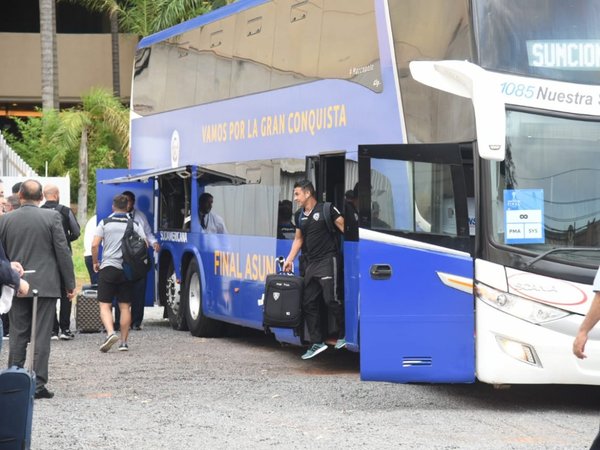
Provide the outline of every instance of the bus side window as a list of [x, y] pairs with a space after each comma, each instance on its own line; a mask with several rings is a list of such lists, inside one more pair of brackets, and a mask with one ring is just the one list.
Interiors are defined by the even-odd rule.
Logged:
[[371, 227], [375, 230], [392, 230], [411, 233], [427, 233], [453, 236], [457, 235], [455, 210], [451, 171], [449, 166], [441, 164], [382, 159], [372, 159], [371, 164]]

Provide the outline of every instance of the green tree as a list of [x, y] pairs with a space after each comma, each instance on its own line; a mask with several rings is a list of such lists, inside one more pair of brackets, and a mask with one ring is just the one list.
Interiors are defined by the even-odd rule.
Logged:
[[78, 220], [82, 223], [86, 222], [88, 204], [95, 204], [95, 172], [97, 168], [127, 167], [128, 157], [128, 109], [107, 91], [102, 89], [93, 89], [82, 97], [82, 106], [58, 112], [52, 111], [44, 112], [42, 117], [26, 120], [16, 119], [21, 138], [8, 134], [7, 139], [15, 151], [39, 173], [44, 173], [47, 163], [49, 176], [64, 176], [68, 172], [72, 179], [79, 180], [76, 191], [72, 186], [71, 198], [77, 198], [78, 208]]

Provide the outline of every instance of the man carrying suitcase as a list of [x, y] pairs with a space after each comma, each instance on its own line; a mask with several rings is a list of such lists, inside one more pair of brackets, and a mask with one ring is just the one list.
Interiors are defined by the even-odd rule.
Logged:
[[328, 222], [333, 224], [342, 234], [344, 229], [344, 220], [339, 210], [332, 205], [330, 209], [331, 220], [325, 218], [324, 209], [325, 204], [317, 202], [314, 188], [311, 182], [307, 180], [297, 182], [294, 186], [294, 199], [300, 208], [300, 212], [297, 216], [295, 237], [289, 254], [284, 263], [284, 271], [292, 271], [293, 261], [301, 250], [306, 263], [304, 274], [303, 312], [309, 336], [311, 346], [306, 353], [302, 355], [302, 359], [309, 359], [324, 351], [328, 348], [324, 341], [320, 311], [321, 307], [321, 297], [334, 319], [339, 336], [335, 345], [336, 349], [343, 348], [345, 344], [344, 333], [344, 311], [342, 302], [338, 295], [339, 282], [338, 277], [338, 266], [339, 250], [336, 236], [331, 235], [337, 231], [329, 229]]

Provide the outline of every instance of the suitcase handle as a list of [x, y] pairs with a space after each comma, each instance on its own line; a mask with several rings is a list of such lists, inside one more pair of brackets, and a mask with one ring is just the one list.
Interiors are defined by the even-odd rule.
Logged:
[[35, 373], [34, 372], [34, 366], [35, 346], [37, 330], [37, 314], [38, 296], [39, 294], [37, 289], [33, 289], [32, 292], [33, 297], [32, 314], [31, 336], [30, 339], [30, 348], [28, 349], [27, 356], [28, 362], [27, 366], [31, 374]]
[[294, 264], [292, 260], [292, 268], [291, 272], [284, 272], [283, 267], [285, 262], [285, 258], [282, 256], [280, 256], [276, 258], [276, 259], [278, 266], [278, 273], [281, 274], [288, 274], [293, 275], [294, 273]]

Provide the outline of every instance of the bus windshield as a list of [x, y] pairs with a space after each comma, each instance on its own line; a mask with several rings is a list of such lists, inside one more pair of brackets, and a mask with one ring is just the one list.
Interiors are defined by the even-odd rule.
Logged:
[[[568, 119], [514, 111], [507, 111], [507, 149], [505, 162], [490, 162], [492, 239], [498, 244], [509, 245], [538, 253], [561, 247], [592, 247], [600, 245], [600, 123], [596, 122]], [[550, 257], [597, 266], [600, 262], [599, 252], [560, 251]]]

